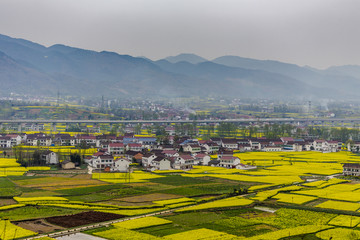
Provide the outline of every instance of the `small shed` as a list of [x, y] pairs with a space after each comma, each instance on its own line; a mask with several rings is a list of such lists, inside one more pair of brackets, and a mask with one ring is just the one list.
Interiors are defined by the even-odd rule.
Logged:
[[62, 169], [75, 169], [75, 163], [74, 163], [70, 161], [66, 160], [62, 162], [61, 165]]

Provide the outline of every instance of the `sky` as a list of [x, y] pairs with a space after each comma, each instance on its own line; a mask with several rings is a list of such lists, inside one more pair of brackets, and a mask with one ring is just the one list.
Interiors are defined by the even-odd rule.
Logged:
[[330, 66], [352, 64], [360, 65], [360, 32], [358, 28], [360, 0], [0, 0], [0, 34], [18, 38], [22, 38], [48, 46], [60, 44], [98, 51], [105, 50], [135, 56], [144, 56], [154, 60], [183, 53], [193, 53], [210, 60], [220, 56], [229, 55], [268, 60], [275, 60], [324, 69]]

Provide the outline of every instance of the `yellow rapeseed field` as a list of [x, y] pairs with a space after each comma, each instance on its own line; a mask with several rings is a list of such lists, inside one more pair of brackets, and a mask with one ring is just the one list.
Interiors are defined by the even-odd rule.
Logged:
[[356, 216], [346, 215], [338, 215], [329, 222], [327, 223], [330, 225], [332, 225], [344, 227], [353, 227], [357, 226], [360, 222], [360, 217]]
[[233, 207], [250, 205], [254, 201], [240, 197], [231, 197], [225, 199], [217, 200], [210, 202], [204, 203], [178, 210], [175, 212], [191, 211], [207, 209], [222, 208]]
[[327, 201], [322, 203], [316, 206], [317, 207], [322, 208], [326, 208], [340, 210], [351, 211], [355, 211], [359, 209], [360, 208], [360, 204], [358, 203], [346, 202], [342, 202], [329, 200]]
[[318, 199], [315, 197], [307, 196], [294, 194], [280, 193], [279, 193], [275, 196], [271, 198], [274, 198], [276, 199], [280, 202], [291, 203], [298, 204], [302, 204]]
[[162, 218], [153, 217], [149, 216], [151, 217], [146, 217], [129, 220], [113, 224], [113, 226], [118, 227], [129, 229], [136, 229], [153, 226], [168, 224], [172, 223], [173, 222]]

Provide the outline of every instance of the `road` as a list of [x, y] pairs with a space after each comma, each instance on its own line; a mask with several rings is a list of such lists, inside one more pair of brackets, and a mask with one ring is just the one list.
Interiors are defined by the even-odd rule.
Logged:
[[283, 123], [290, 123], [313, 122], [360, 122], [360, 118], [258, 118], [254, 119], [234, 119], [212, 120], [159, 120], [54, 120], [38, 119], [6, 120], [0, 120], [0, 124], [7, 123], [19, 123], [17, 124], [26, 123], [50, 123], [57, 124], [55, 123], [72, 124], [78, 123], [97, 124], [105, 123], [112, 124], [116, 124], [131, 123], [135, 124], [148, 123], [165, 123], [169, 124], [174, 123], [220, 123], [230, 122], [235, 123], [252, 123], [256, 122]]

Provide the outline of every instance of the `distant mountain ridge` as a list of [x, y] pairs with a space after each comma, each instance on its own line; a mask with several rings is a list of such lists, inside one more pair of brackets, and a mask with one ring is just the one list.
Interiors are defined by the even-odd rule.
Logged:
[[182, 54], [155, 61], [142, 57], [134, 57], [105, 51], [99, 52], [72, 47], [59, 44], [47, 47], [26, 40], [13, 38], [0, 34], [0, 80], [3, 86], [0, 90], [1, 96], [10, 93], [54, 95], [58, 91], [67, 95], [90, 97], [106, 96], [111, 97], [127, 97], [131, 96], [152, 97], [207, 96], [281, 98], [311, 98], [315, 97], [326, 98], [338, 97], [357, 98], [357, 87], [360, 87], [360, 67], [336, 67], [325, 70], [319, 70], [271, 60], [267, 61], [230, 56], [224, 56], [210, 61], [193, 54]]
[[171, 63], [186, 62], [188, 62], [192, 64], [195, 64], [208, 61], [208, 60], [204, 58], [194, 54], [187, 53], [183, 53], [176, 56], [169, 56], [164, 59]]

